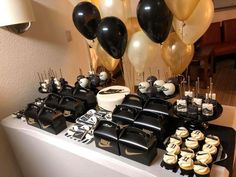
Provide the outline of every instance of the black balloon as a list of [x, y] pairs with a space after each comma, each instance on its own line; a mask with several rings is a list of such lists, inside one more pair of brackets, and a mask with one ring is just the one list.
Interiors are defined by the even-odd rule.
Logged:
[[74, 8], [73, 13], [73, 20], [74, 24], [80, 33], [86, 38], [91, 40], [95, 38], [96, 38], [96, 33], [99, 22], [100, 24], [101, 18], [100, 14], [96, 6], [89, 2], [80, 2], [82, 3], [78, 3], [76, 7]]
[[137, 15], [138, 21], [141, 27], [147, 35], [151, 40], [157, 43], [162, 43], [167, 37], [171, 28], [173, 16], [171, 12], [168, 8], [164, 1], [165, 0], [140, 0], [138, 5], [137, 8]]
[[97, 38], [99, 42], [105, 51], [114, 58], [116, 59], [120, 59], [123, 55], [125, 51], [127, 43], [127, 38], [128, 38], [127, 34], [127, 30], [124, 23], [118, 18], [116, 17], [107, 17], [102, 19], [98, 26], [97, 33]]

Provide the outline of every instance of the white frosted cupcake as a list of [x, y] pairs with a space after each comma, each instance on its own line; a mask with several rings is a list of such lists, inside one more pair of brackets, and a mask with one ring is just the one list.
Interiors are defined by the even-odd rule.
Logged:
[[196, 160], [200, 161], [202, 163], [208, 164], [207, 165], [211, 163], [213, 159], [212, 158], [211, 154], [207, 152], [203, 151], [198, 151], [196, 155]]
[[193, 159], [195, 156], [195, 154], [193, 150], [189, 148], [182, 148], [180, 152], [180, 156], [184, 157], [188, 157]]
[[175, 134], [183, 139], [187, 138], [189, 135], [189, 131], [184, 127], [179, 127], [176, 129], [176, 133]]
[[216, 146], [217, 148], [220, 144], [220, 140], [218, 136], [212, 135], [207, 135], [206, 139], [205, 137], [205, 142], [206, 144], [210, 144]]
[[203, 144], [203, 143], [205, 137], [203, 133], [199, 130], [195, 130], [191, 132], [191, 137], [192, 137], [198, 140], [199, 142], [199, 144]]
[[207, 164], [201, 163], [200, 161], [196, 161], [194, 164], [194, 172], [196, 176], [197, 177], [209, 177], [210, 175], [210, 169]]
[[182, 138], [176, 135], [172, 135], [169, 140], [169, 143], [172, 143], [180, 146], [182, 143]]
[[167, 153], [164, 154], [163, 159], [161, 163], [161, 166], [169, 170], [171, 170], [175, 172], [177, 171], [178, 167], [178, 162], [177, 164], [178, 159], [177, 155], [173, 154], [167, 152]]
[[193, 170], [194, 164], [192, 159], [188, 157], [181, 157], [178, 162], [181, 172], [181, 175], [185, 175], [192, 176], [193, 174]]
[[180, 146], [172, 143], [171, 143], [167, 145], [166, 151], [169, 153], [177, 155], [180, 153]]
[[199, 144], [197, 140], [196, 139], [192, 137], [188, 137], [185, 141], [185, 145], [186, 147], [191, 149], [195, 152], [197, 152], [199, 148]]
[[215, 160], [217, 155], [217, 149], [214, 145], [208, 144], [204, 144], [202, 148], [202, 151], [206, 152], [211, 154], [213, 158], [213, 160]]

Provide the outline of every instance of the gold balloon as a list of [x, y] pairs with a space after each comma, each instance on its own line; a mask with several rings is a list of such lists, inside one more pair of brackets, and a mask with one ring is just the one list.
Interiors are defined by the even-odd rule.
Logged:
[[120, 60], [119, 59], [115, 59], [112, 57], [107, 53], [106, 52], [101, 46], [102, 45], [98, 44], [96, 50], [96, 54], [97, 52], [98, 59], [101, 63], [107, 70], [111, 72], [115, 70], [118, 65]]
[[127, 5], [126, 1], [120, 0], [91, 0], [91, 1], [99, 10], [102, 18], [105, 17], [109, 16], [113, 16], [117, 17], [123, 21], [124, 23], [127, 19], [126, 13], [127, 11]]
[[197, 6], [193, 12], [187, 20], [183, 22], [174, 17], [173, 22], [173, 27], [176, 32], [183, 42], [187, 44], [192, 44], [198, 40], [206, 31], [210, 25], [212, 21], [214, 14], [214, 6], [212, 0], [200, 0]]
[[133, 34], [137, 32], [142, 30], [140, 26], [136, 17], [129, 17], [126, 22], [126, 24], [125, 22], [128, 34], [128, 38], [130, 39]]
[[133, 65], [136, 72], [140, 73], [144, 72], [145, 69], [153, 64], [153, 61], [156, 57], [158, 49], [158, 44], [155, 43], [148, 38], [146, 34], [142, 31], [137, 31], [139, 32], [134, 33], [131, 38], [128, 44], [127, 51], [128, 57], [131, 64]]
[[165, 2], [170, 10], [176, 18], [182, 21], [186, 20], [192, 13], [196, 7], [199, 1], [200, 0], [165, 0]]
[[173, 75], [177, 75], [183, 73], [183, 71], [187, 68], [191, 61], [194, 54], [194, 47], [191, 43], [191, 45], [188, 45], [182, 42], [182, 41], [175, 32], [173, 32], [169, 34], [169, 35], [165, 42], [164, 40], [162, 47], [161, 48], [161, 54], [164, 61], [170, 68], [171, 71]]

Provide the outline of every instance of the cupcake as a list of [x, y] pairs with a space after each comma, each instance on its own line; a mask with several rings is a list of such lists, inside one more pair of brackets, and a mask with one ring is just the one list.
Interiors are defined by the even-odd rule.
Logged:
[[187, 147], [183, 148], [182, 148], [180, 152], [180, 156], [184, 157], [188, 157], [193, 159], [195, 156], [195, 154], [193, 150], [189, 148], [185, 148]]
[[194, 164], [194, 172], [196, 176], [197, 177], [210, 177], [210, 169], [207, 164], [201, 163], [200, 161], [196, 161]]
[[169, 153], [177, 155], [180, 153], [180, 146], [172, 143], [171, 143], [167, 145], [166, 151]]
[[197, 140], [196, 139], [192, 137], [188, 137], [185, 141], [185, 145], [186, 147], [191, 149], [195, 152], [197, 152], [199, 148], [199, 144]]
[[169, 140], [169, 143], [172, 143], [180, 146], [182, 143], [182, 138], [176, 135], [172, 135]]
[[200, 130], [194, 130], [193, 132], [192, 130], [191, 137], [192, 137], [198, 140], [199, 144], [203, 144], [205, 136], [204, 135]]
[[161, 163], [161, 167], [163, 167], [167, 169], [168, 170], [172, 170], [173, 172], [177, 172], [178, 167], [178, 163], [177, 162], [178, 158], [177, 155], [173, 154], [167, 152], [167, 153], [164, 154], [163, 159]]
[[216, 160], [217, 154], [217, 149], [214, 145], [208, 144], [204, 144], [202, 148], [202, 151], [209, 153], [212, 155], [213, 160]]
[[210, 144], [216, 146], [217, 148], [220, 144], [220, 140], [218, 136], [212, 135], [207, 135], [206, 139], [205, 137], [205, 142], [206, 144]]
[[201, 161], [199, 162], [204, 163], [208, 165], [212, 162], [212, 159], [213, 161], [211, 154], [207, 152], [203, 151], [198, 151], [196, 155], [196, 160]]
[[182, 138], [182, 140], [183, 140], [189, 136], [189, 131], [184, 127], [178, 127], [176, 130], [176, 135]]
[[181, 172], [180, 174], [183, 175], [188, 175], [190, 177], [194, 176], [193, 175], [193, 168], [194, 164], [192, 159], [188, 157], [181, 157], [178, 162]]

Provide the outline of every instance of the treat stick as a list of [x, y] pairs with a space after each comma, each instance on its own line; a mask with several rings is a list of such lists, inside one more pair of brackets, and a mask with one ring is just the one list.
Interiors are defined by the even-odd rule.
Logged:
[[41, 72], [41, 76], [43, 82], [44, 81], [43, 74]]
[[195, 81], [195, 86], [196, 92], [195, 96], [198, 97], [199, 95], [198, 85], [198, 81]]
[[187, 78], [188, 80], [188, 91], [190, 91], [190, 78], [189, 74]]
[[200, 79], [201, 78], [197, 77], [197, 91], [198, 97], [200, 94]]
[[165, 81], [167, 81], [168, 77], [167, 72], [164, 72], [165, 77]]
[[158, 71], [158, 79], [160, 79], [160, 70], [158, 68], [157, 73]]
[[55, 78], [57, 78], [57, 73], [58, 72], [54, 71], [55, 75]]
[[80, 67], [79, 70], [80, 75], [82, 75], [82, 69]]
[[142, 74], [142, 81], [144, 82], [145, 73], [143, 71]]
[[63, 78], [61, 68], [60, 68], [59, 72], [60, 70], [60, 74], [61, 78]]
[[213, 85], [212, 78], [211, 76], [210, 78], [210, 94], [212, 94]]
[[39, 82], [42, 82], [40, 76], [40, 75], [37, 71], [38, 79], [39, 77]]
[[182, 97], [182, 84], [179, 84], [179, 90], [180, 100]]

